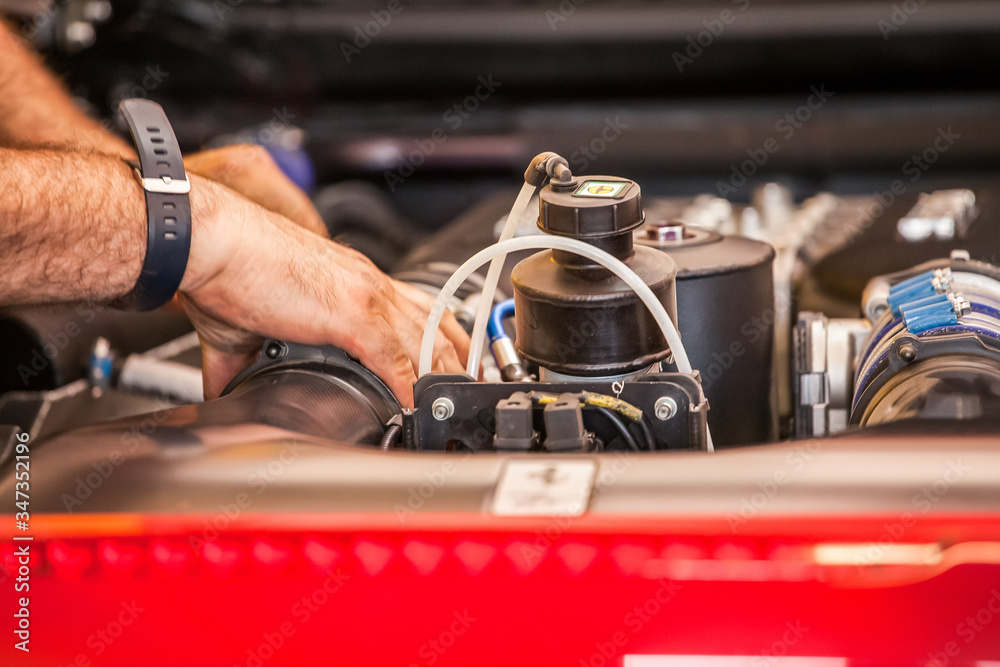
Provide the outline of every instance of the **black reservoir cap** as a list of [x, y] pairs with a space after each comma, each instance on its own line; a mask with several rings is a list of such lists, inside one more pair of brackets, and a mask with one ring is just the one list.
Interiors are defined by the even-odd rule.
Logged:
[[639, 185], [631, 180], [605, 176], [579, 178], [569, 187], [565, 184], [550, 184], [543, 188], [540, 194], [538, 228], [547, 233], [587, 240], [591, 237], [614, 235], [631, 230], [642, 224], [644, 218]]

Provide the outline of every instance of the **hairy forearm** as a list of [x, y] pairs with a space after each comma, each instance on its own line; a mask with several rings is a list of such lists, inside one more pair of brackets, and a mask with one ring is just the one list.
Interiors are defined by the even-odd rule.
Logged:
[[142, 190], [131, 175], [129, 167], [117, 159], [104, 156], [41, 150], [0, 149], [0, 280], [0, 305], [111, 299], [124, 294], [135, 284], [141, 267], [146, 245], [146, 215]]
[[56, 146], [74, 149], [89, 149], [125, 157], [135, 157], [133, 150], [127, 143], [85, 115], [74, 103], [62, 86], [29, 48], [25, 39], [14, 29], [0, 21], [0, 141], [8, 145]]
[[[136, 283], [144, 260], [148, 228], [145, 195], [129, 166], [117, 158], [100, 154], [46, 150], [0, 149], [0, 306], [85, 300], [106, 301], [125, 295]], [[242, 214], [253, 215], [254, 205], [213, 181], [191, 174], [191, 248], [181, 290], [192, 289], [214, 276], [228, 261], [241, 237], [237, 224]], [[227, 211], [237, 219], [225, 224], [221, 221]]]

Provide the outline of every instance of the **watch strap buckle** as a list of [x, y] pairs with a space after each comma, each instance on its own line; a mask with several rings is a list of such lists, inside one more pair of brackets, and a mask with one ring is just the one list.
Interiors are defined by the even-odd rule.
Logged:
[[139, 183], [146, 192], [165, 194], [189, 194], [191, 189], [190, 181], [186, 179], [175, 179], [169, 176], [155, 177], [144, 177], [139, 169], [133, 168], [134, 174]]

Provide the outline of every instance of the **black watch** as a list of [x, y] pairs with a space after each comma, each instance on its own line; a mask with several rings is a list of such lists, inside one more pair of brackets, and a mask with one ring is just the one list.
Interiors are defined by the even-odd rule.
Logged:
[[184, 167], [181, 150], [163, 109], [157, 103], [144, 99], [128, 99], [120, 103], [119, 110], [128, 125], [139, 156], [138, 164], [129, 161], [145, 193], [148, 225], [147, 246], [139, 279], [133, 289], [121, 299], [116, 300], [115, 305], [142, 311], [155, 309], [169, 302], [181, 284], [189, 256], [191, 235], [190, 186]]

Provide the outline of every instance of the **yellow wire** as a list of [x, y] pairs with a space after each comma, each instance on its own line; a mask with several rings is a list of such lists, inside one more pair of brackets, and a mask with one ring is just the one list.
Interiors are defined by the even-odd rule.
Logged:
[[643, 414], [641, 410], [631, 404], [613, 396], [584, 392], [583, 400], [586, 404], [594, 406], [607, 408], [618, 412], [632, 421], [637, 422], [641, 421]]
[[[589, 406], [608, 408], [635, 422], [640, 422], [643, 414], [640, 409], [629, 403], [613, 396], [586, 392], [573, 395]], [[543, 405], [555, 402], [559, 399], [559, 395], [541, 392], [532, 392], [537, 398], [539, 404]]]

